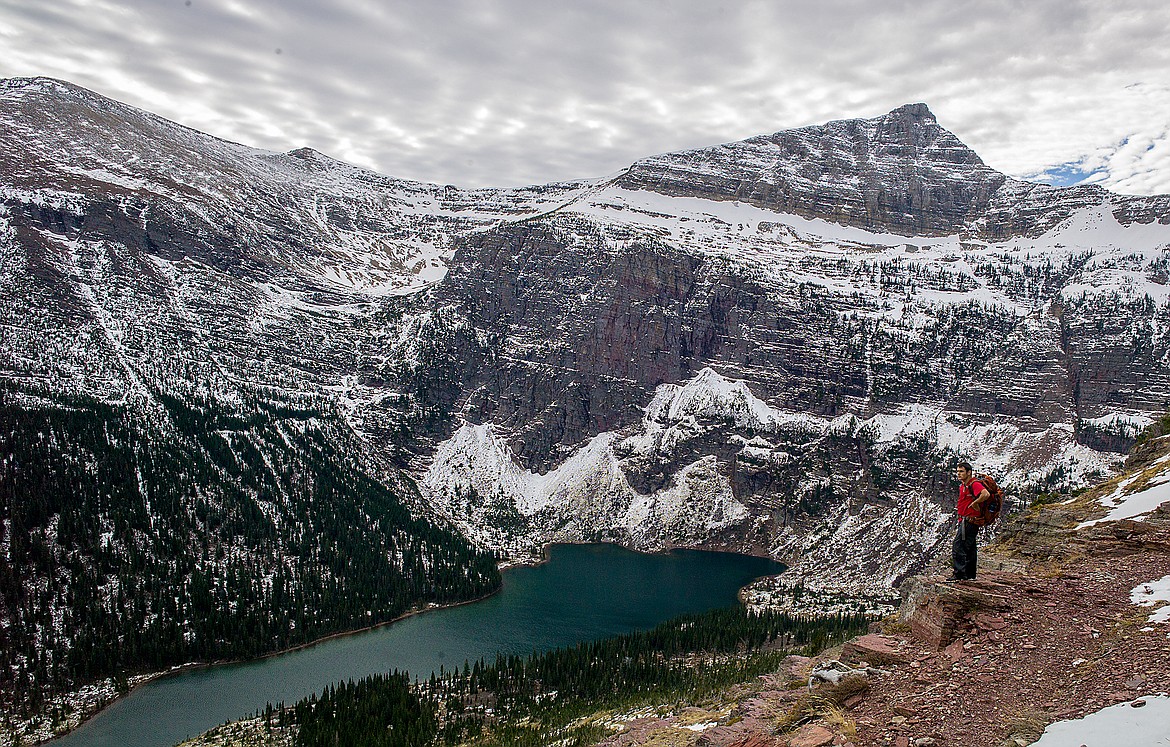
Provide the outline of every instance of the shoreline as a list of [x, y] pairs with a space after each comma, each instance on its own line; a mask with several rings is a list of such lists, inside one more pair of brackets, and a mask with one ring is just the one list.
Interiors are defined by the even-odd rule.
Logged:
[[[503, 588], [503, 577], [499, 587], [481, 596], [448, 604], [429, 603], [424, 606], [412, 608], [392, 619], [359, 628], [337, 632], [303, 643], [247, 659], [227, 659], [208, 662], [191, 662], [157, 672], [131, 676], [127, 679], [141, 678], [125, 692], [117, 694], [97, 709], [86, 715], [74, 726], [45, 739], [30, 743], [35, 747], [53, 744], [55, 740], [69, 735], [99, 716], [117, 702], [131, 695], [140, 688], [157, 681], [189, 672], [231, 664], [242, 664], [256, 662], [312, 648], [330, 641], [372, 631], [429, 611], [459, 607], [483, 601], [499, 593]], [[497, 567], [501, 573], [517, 568], [540, 566], [550, 562], [552, 549], [555, 545], [610, 545], [642, 555], [668, 554], [680, 550], [713, 553], [721, 553], [761, 558], [773, 561], [787, 570], [787, 566], [766, 553], [702, 547], [671, 546], [653, 550], [636, 549], [615, 541], [588, 542], [582, 541], [555, 541], [541, 544], [538, 555], [527, 554], [498, 561]], [[737, 603], [744, 604], [742, 593], [746, 588], [762, 579], [781, 575], [768, 574], [754, 579], [737, 591]]]
[[[47, 739], [31, 742], [32, 747], [52, 744], [56, 740], [73, 733], [103, 713], [120, 700], [126, 698], [142, 687], [154, 682], [189, 672], [232, 664], [243, 664], [257, 662], [311, 648], [329, 641], [372, 631], [430, 611], [459, 607], [485, 600], [499, 593], [503, 587], [502, 580], [500, 587], [488, 593], [475, 598], [447, 604], [429, 603], [422, 607], [412, 608], [392, 619], [360, 628], [337, 632], [314, 640], [254, 657], [243, 659], [227, 659], [208, 662], [192, 662], [176, 666], [166, 670], [147, 674], [130, 675], [127, 679], [142, 678], [133, 684], [126, 692], [117, 694], [96, 710], [82, 717], [78, 724], [65, 731], [57, 733]], [[502, 571], [517, 565], [499, 569]]]

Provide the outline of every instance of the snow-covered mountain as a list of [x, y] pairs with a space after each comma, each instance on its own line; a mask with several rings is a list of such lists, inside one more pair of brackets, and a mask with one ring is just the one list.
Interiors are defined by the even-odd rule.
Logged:
[[416, 511], [452, 525], [485, 546], [518, 553], [552, 540], [609, 539], [645, 548], [691, 545], [769, 552], [794, 565], [792, 574], [874, 591], [920, 566], [938, 544], [953, 497], [946, 467], [963, 455], [1020, 490], [1048, 490], [1108, 469], [1139, 427], [1170, 405], [1170, 197], [1125, 197], [1092, 186], [1061, 189], [1015, 181], [987, 166], [918, 103], [869, 120], [848, 120], [641, 160], [616, 177], [511, 190], [468, 190], [393, 180], [302, 149], [279, 155], [217, 140], [58, 81], [20, 79], [0, 87], [0, 374], [12, 400], [32, 408], [67, 393], [132, 404], [150, 418], [161, 398], [212, 399], [230, 410], [256, 398], [309, 402], [356, 433], [378, 471], [411, 470], [425, 491]]
[[[794, 565], [790, 575], [876, 592], [915, 568], [938, 546], [954, 501], [946, 467], [962, 456], [995, 473], [1024, 496], [1073, 484], [1108, 469], [1144, 423], [1170, 405], [1169, 307], [1170, 197], [1122, 197], [1094, 187], [1060, 189], [1018, 182], [991, 170], [918, 104], [872, 120], [839, 122], [644, 161], [538, 221], [504, 222], [461, 241], [448, 276], [426, 296], [487, 340], [451, 408], [492, 438], [490, 450], [458, 436], [440, 446], [425, 479], [438, 506], [470, 534], [510, 547], [568, 537], [613, 539], [648, 549], [694, 543], [693, 533], [657, 520], [638, 523], [636, 506], [675, 502], [680, 488], [694, 496], [692, 517], [722, 516], [707, 524], [705, 545], [767, 551]], [[490, 496], [497, 515], [515, 509], [508, 536], [457, 501], [470, 490]], [[482, 464], [501, 474], [555, 475], [559, 492], [532, 503], [533, 480], [485, 480]], [[615, 476], [600, 493], [590, 478], [575, 489], [568, 468]], [[724, 511], [710, 498], [726, 489], [746, 512]]]
[[[7, 318], [2, 344], [11, 374], [49, 379], [53, 390], [75, 378], [79, 388], [118, 398], [139, 385], [140, 376], [221, 383], [225, 378], [301, 391], [309, 385], [340, 385], [340, 371], [352, 371], [349, 340], [337, 336], [361, 324], [385, 298], [414, 292], [444, 277], [454, 238], [507, 217], [516, 218], [545, 211], [587, 185], [567, 184], [519, 190], [464, 190], [392, 179], [344, 164], [309, 149], [272, 153], [221, 141], [56, 80], [16, 79], [0, 83], [0, 194], [3, 198], [2, 282]], [[76, 332], [104, 342], [77, 343]]]

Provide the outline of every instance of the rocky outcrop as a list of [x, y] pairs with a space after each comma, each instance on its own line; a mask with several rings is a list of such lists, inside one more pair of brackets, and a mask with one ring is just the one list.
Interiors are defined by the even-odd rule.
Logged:
[[905, 653], [900, 650], [902, 642], [897, 639], [879, 634], [869, 634], [847, 641], [842, 648], [842, 661], [861, 666], [873, 665], [878, 666], [908, 663]]
[[960, 584], [950, 584], [931, 577], [912, 577], [901, 586], [903, 600], [899, 615], [901, 620], [908, 625], [914, 638], [940, 649], [948, 648], [960, 634], [962, 628], [975, 613], [1000, 613], [1010, 609], [1004, 593], [1009, 588], [1002, 582], [985, 580]]
[[952, 234], [983, 213], [1005, 177], [984, 164], [976, 154], [940, 125], [925, 104], [910, 104], [870, 120], [845, 120], [752, 138], [742, 142], [655, 157], [637, 162], [617, 183], [622, 187], [651, 190], [671, 195], [743, 201], [768, 210], [908, 236], [932, 236]]

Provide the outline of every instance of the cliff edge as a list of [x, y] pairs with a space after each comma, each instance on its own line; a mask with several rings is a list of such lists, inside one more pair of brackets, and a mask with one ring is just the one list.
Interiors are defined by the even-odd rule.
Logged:
[[[725, 702], [680, 710], [676, 715], [634, 719], [603, 744], [615, 747], [658, 743], [735, 747], [820, 747], [824, 745], [973, 746], [1146, 744], [1170, 736], [1166, 710], [1170, 705], [1170, 477], [1170, 435], [1155, 435], [1134, 448], [1121, 474], [1066, 502], [1034, 506], [1008, 520], [994, 543], [982, 548], [977, 581], [948, 583], [942, 574], [913, 576], [901, 585], [902, 603], [898, 613], [874, 625], [869, 633], [810, 659], [790, 657], [781, 671], [727, 693]], [[706, 713], [705, 729], [693, 730], [696, 710]], [[1111, 741], [1093, 741], [1103, 730]]]

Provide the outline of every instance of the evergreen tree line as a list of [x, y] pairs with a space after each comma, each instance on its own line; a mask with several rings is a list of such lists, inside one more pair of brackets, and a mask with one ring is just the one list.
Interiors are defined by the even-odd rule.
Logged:
[[[758, 615], [737, 607], [678, 617], [655, 628], [522, 657], [501, 656], [491, 663], [481, 660], [453, 672], [442, 672], [412, 686], [404, 673], [378, 677], [327, 687], [322, 694], [299, 702], [286, 715], [299, 726], [297, 747], [324, 747], [328, 745], [452, 745], [487, 734], [505, 744], [541, 744], [548, 733], [602, 707], [639, 702], [659, 702], [673, 697], [699, 695], [774, 669], [793, 650], [811, 652], [864, 631], [869, 618], [855, 614], [818, 618], [767, 612]], [[387, 741], [391, 735], [408, 735], [417, 741]]]
[[158, 670], [186, 662], [247, 658], [304, 643], [322, 636], [388, 621], [422, 602], [452, 602], [483, 596], [501, 583], [494, 557], [473, 548], [464, 538], [412, 515], [405, 502], [410, 484], [379, 480], [363, 472], [347, 432], [314, 413], [260, 410], [240, 414], [169, 400], [166, 430], [144, 426], [145, 419], [127, 408], [88, 400], [35, 408], [17, 406], [0, 389], [0, 622], [0, 691], [7, 707], [34, 712], [47, 696], [96, 680]]
[[[438, 732], [438, 715], [433, 700], [419, 697], [406, 674], [396, 672], [386, 675], [375, 675], [361, 680], [328, 687], [319, 699], [314, 696], [300, 702], [292, 710], [293, 720], [299, 724], [297, 744], [318, 747], [335, 747], [339, 745], [361, 745], [365, 747], [412, 747], [431, 744]], [[285, 711], [277, 711], [276, 716], [284, 723]], [[270, 708], [266, 716], [271, 720], [274, 714]]]

